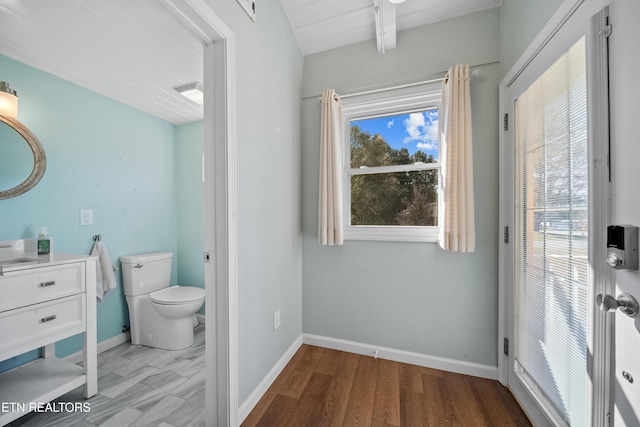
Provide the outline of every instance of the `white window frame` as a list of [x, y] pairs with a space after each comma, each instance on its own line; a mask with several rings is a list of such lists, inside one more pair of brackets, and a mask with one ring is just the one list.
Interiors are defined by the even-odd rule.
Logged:
[[[403, 88], [380, 91], [374, 91], [359, 95], [342, 96], [342, 117], [343, 137], [342, 141], [343, 157], [343, 234], [345, 240], [403, 241], [410, 242], [437, 242], [439, 237], [441, 221], [443, 209], [441, 165], [440, 161], [435, 163], [371, 167], [364, 169], [350, 167], [350, 143], [351, 121], [379, 116], [389, 116], [418, 111], [433, 109], [439, 109], [439, 124], [442, 110], [442, 95], [441, 82], [437, 81]], [[351, 226], [351, 175], [427, 170], [438, 169], [438, 226]], [[442, 159], [438, 142], [438, 160]], [[440, 139], [440, 129], [438, 133]]]

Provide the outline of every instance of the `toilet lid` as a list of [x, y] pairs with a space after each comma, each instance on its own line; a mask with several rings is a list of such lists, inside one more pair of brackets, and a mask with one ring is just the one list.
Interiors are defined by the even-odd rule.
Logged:
[[149, 294], [152, 301], [159, 304], [171, 305], [172, 304], [180, 304], [194, 302], [205, 298], [205, 289], [191, 286], [173, 286]]

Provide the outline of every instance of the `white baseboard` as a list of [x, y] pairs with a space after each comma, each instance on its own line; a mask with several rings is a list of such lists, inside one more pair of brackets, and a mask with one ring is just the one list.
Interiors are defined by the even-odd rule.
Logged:
[[327, 337], [309, 334], [303, 334], [303, 343], [315, 346], [323, 347], [362, 355], [375, 356], [377, 351], [377, 357], [383, 359], [451, 372], [495, 380], [498, 380], [498, 370], [496, 366], [487, 365], [434, 356], [394, 349]]
[[[130, 332], [125, 332], [127, 333], [122, 333], [106, 340], [102, 341], [97, 344], [97, 353], [99, 354], [110, 349], [115, 347], [130, 340]], [[82, 362], [83, 358], [83, 352], [82, 350], [67, 356], [62, 359], [75, 364]]]
[[303, 343], [303, 337], [301, 334], [293, 343], [273, 367], [262, 380], [249, 396], [240, 406], [238, 409], [238, 425], [240, 425], [247, 417], [275, 380]]

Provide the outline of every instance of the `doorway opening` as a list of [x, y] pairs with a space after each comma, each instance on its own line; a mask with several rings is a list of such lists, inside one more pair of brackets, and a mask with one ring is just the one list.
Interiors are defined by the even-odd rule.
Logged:
[[204, 60], [204, 130], [205, 274], [205, 291], [208, 304], [205, 315], [206, 403], [206, 425], [237, 426], [237, 335], [236, 306], [237, 270], [236, 235], [236, 178], [235, 55], [235, 35], [206, 3], [184, 0], [161, 0], [203, 44]]

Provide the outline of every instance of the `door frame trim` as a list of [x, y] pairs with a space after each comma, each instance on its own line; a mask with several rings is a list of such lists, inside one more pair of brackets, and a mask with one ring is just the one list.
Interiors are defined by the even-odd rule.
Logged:
[[[502, 121], [508, 110], [507, 90], [524, 70], [558, 32], [585, 0], [565, 0], [525, 51], [499, 83], [499, 127], [503, 125]], [[499, 308], [498, 331], [498, 378], [501, 383], [506, 386], [508, 381], [509, 357], [504, 354], [502, 338], [507, 338], [511, 336], [507, 313], [509, 307], [506, 289], [506, 278], [509, 277], [513, 266], [507, 260], [506, 256], [508, 247], [501, 233], [499, 243]], [[507, 157], [507, 145], [510, 135], [509, 130], [504, 130], [499, 133], [499, 193], [500, 197], [499, 218], [499, 230], [503, 230], [508, 226], [512, 230], [513, 226], [508, 219], [507, 202], [508, 198], [513, 192], [513, 186], [509, 179], [513, 174], [513, 170], [509, 169], [510, 164]], [[509, 127], [513, 129], [510, 117]]]
[[236, 55], [235, 34], [211, 8], [204, 0], [159, 0], [203, 43], [204, 67], [204, 158], [205, 252], [211, 255], [210, 261], [205, 263], [205, 292], [208, 305], [205, 316], [207, 326], [205, 330], [206, 402], [205, 409], [206, 425], [229, 426], [235, 427], [238, 423], [237, 290], [237, 178], [236, 155]]

